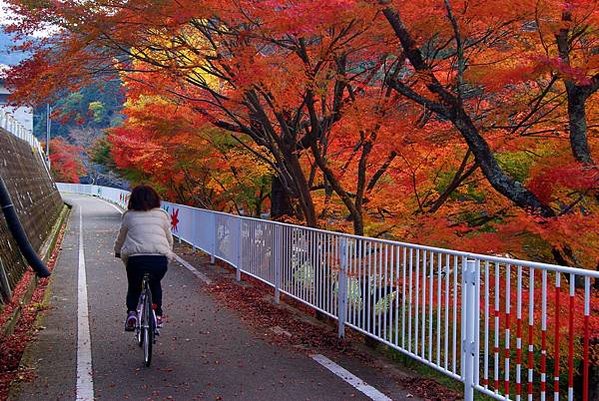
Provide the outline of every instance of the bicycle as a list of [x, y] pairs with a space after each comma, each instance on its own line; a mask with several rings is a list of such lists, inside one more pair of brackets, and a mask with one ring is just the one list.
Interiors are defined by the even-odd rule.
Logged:
[[152, 348], [156, 341], [156, 337], [159, 333], [156, 316], [153, 306], [152, 299], [152, 295], [149, 284], [150, 280], [150, 273], [145, 272], [142, 281], [142, 292], [141, 292], [137, 307], [137, 315], [138, 317], [136, 325], [136, 338], [139, 346], [143, 348], [144, 354], [144, 363], [146, 367], [150, 367], [152, 356]]

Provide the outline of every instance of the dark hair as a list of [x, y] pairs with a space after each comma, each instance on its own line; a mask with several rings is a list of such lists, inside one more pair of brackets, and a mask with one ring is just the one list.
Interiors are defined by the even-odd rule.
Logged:
[[143, 211], [148, 211], [155, 208], [159, 208], [161, 200], [158, 194], [151, 186], [145, 185], [137, 185], [132, 191], [128, 204], [128, 210]]

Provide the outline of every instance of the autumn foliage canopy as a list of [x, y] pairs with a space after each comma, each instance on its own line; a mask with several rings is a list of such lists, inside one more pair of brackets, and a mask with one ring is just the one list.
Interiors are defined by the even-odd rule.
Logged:
[[79, 178], [84, 172], [84, 167], [79, 156], [82, 151], [80, 147], [70, 144], [62, 138], [51, 138], [50, 145], [50, 159], [51, 171], [55, 180], [59, 182], [76, 183], [80, 182]]
[[270, 210], [271, 216], [355, 233], [549, 261], [595, 269], [599, 262], [599, 181], [598, 158], [599, 14], [595, 0], [524, 0], [498, 6], [496, 2], [464, 0], [369, 1], [365, 0], [238, 1], [220, 0], [65, 2], [34, 3], [21, 0], [8, 0], [23, 18], [10, 29], [23, 35], [50, 24], [61, 28], [60, 33], [39, 44], [28, 44], [36, 55], [11, 72], [17, 100], [37, 102], [51, 98], [65, 83], [76, 88], [107, 74], [119, 73], [127, 91], [124, 125], [109, 132], [108, 142], [116, 165], [135, 179], [155, 182], [171, 199], [223, 210], [255, 214]]

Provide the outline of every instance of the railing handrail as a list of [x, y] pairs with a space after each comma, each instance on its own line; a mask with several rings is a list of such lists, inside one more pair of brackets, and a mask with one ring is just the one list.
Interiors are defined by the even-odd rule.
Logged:
[[518, 265], [543, 270], [558, 271], [562, 273], [569, 274], [587, 275], [593, 278], [599, 278], [599, 271], [582, 268], [573, 267], [541, 262], [537, 262], [508, 257], [503, 257], [458, 250], [447, 248], [431, 246], [408, 242], [370, 237], [328, 230], [282, 222], [258, 218], [249, 216], [237, 215], [224, 212], [201, 208], [188, 205], [176, 204], [177, 207], [203, 211], [220, 215], [231, 216], [245, 220], [261, 222], [267, 222], [271, 224], [289, 227], [300, 228], [304, 230], [326, 234], [334, 234], [343, 237], [356, 240], [366, 240], [391, 245], [406, 246], [417, 249], [436, 252], [469, 258], [482, 259], [504, 264]]
[[[599, 271], [582, 268], [573, 267], [541, 262], [537, 262], [514, 258], [490, 255], [439, 247], [425, 245], [414, 243], [363, 236], [352, 234], [321, 229], [317, 228], [270, 220], [267, 220], [249, 216], [238, 215], [187, 205], [168, 202], [177, 206], [177, 208], [183, 208], [211, 213], [224, 216], [232, 216], [243, 220], [259, 222], [294, 228], [299, 228], [316, 233], [331, 234], [354, 240], [366, 240], [383, 244], [405, 246], [417, 249], [435, 252], [440, 252], [450, 255], [476, 259], [482, 259], [498, 263], [515, 265], [543, 270], [558, 271], [565, 274], [571, 274], [584, 275], [593, 278], [599, 278]], [[79, 185], [93, 185], [91, 184], [76, 184]], [[123, 190], [125, 193], [130, 191]], [[60, 184], [68, 184], [66, 183], [57, 183]]]

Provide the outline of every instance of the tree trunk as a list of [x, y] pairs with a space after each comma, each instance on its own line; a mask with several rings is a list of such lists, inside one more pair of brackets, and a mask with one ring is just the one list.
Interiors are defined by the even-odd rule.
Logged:
[[[593, 163], [587, 137], [587, 126], [585, 108], [585, 103], [588, 95], [586, 89], [592, 92], [591, 85], [586, 87], [577, 85], [571, 78], [565, 77], [564, 82], [567, 91], [568, 107], [568, 115], [570, 135], [570, 142], [572, 153], [576, 160], [582, 163], [589, 164]], [[562, 28], [555, 36], [560, 59], [566, 66], [570, 67], [570, 58], [571, 44], [569, 39], [570, 33], [570, 28]], [[570, 24], [572, 20], [572, 15], [566, 4], [566, 8], [562, 14], [562, 21], [566, 24]]]
[[350, 213], [354, 228], [354, 234], [359, 235], [364, 235], [363, 217], [361, 211], [359, 211], [351, 199], [349, 195], [343, 188], [341, 184], [326, 162], [319, 149], [317, 144], [313, 143], [311, 147], [314, 158], [316, 163], [325, 176], [334, 191], [340, 198]]
[[587, 164], [592, 164], [593, 162], [587, 136], [587, 127], [585, 107], [585, 103], [586, 97], [583, 91], [578, 87], [572, 83], [567, 81], [566, 86], [568, 101], [568, 114], [570, 135], [569, 138], [573, 155], [577, 161]]
[[407, 98], [428, 108], [437, 114], [449, 119], [464, 139], [488, 181], [496, 190], [521, 208], [537, 213], [544, 217], [555, 217], [555, 212], [548, 206], [543, 203], [530, 191], [507, 174], [499, 165], [489, 145], [483, 136], [482, 136], [458, 98], [438, 81], [430, 67], [425, 61], [421, 52], [397, 11], [391, 7], [386, 7], [383, 12], [400, 42], [404, 53], [416, 71], [425, 75], [429, 80], [426, 85], [429, 91], [439, 97], [440, 103], [431, 100], [421, 95], [398, 80], [389, 80], [389, 85], [399, 93]]
[[519, 182], [508, 176], [505, 172], [499, 165], [486, 141], [480, 134], [467, 114], [460, 108], [456, 108], [454, 117], [452, 121], [467, 143], [483, 173], [493, 188], [523, 209], [530, 209], [530, 211], [539, 213], [542, 217], [555, 217], [555, 212], [548, 206], [543, 203], [530, 191]]
[[285, 161], [284, 161], [286, 170], [290, 176], [292, 184], [297, 194], [306, 223], [309, 227], [318, 227], [318, 221], [308, 182], [302, 168], [296, 153], [291, 151], [286, 150], [284, 153]]
[[289, 193], [285, 189], [279, 177], [275, 175], [272, 177], [271, 188], [271, 218], [276, 219], [280, 218], [284, 216], [294, 216], [294, 210], [291, 203], [291, 198]]
[[[362, 148], [362, 153], [358, 165], [358, 176], [355, 203], [355, 211], [356, 215], [360, 216], [360, 221], [358, 226], [354, 220], [354, 233], [357, 235], [364, 235], [363, 218], [363, 205], [366, 186], [366, 174], [368, 157], [372, 149], [373, 145], [371, 141], [366, 141]], [[376, 135], [375, 134], [370, 137], [375, 139]], [[356, 231], [359, 229], [360, 232]]]

